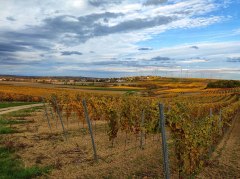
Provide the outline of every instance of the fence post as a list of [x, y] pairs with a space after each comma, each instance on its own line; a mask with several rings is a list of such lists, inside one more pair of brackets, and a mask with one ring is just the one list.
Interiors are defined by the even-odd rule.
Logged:
[[221, 136], [223, 132], [222, 129], [222, 110], [220, 108], [219, 115], [219, 126], [220, 134]]
[[52, 133], [52, 131], [51, 126], [48, 114], [47, 109], [44, 98], [42, 98], [44, 105], [45, 116], [46, 116], [49, 128]]
[[168, 154], [167, 141], [166, 137], [165, 124], [164, 107], [164, 105], [163, 104], [159, 104], [160, 120], [161, 128], [162, 144], [163, 155], [164, 163], [163, 162], [164, 168], [164, 173], [165, 179], [170, 179], [170, 172], [169, 167]]
[[140, 147], [142, 149], [144, 149], [143, 145], [144, 141], [144, 126], [145, 112], [146, 111], [142, 110], [141, 124], [141, 134]]
[[53, 97], [54, 103], [55, 103], [58, 115], [59, 118], [61, 123], [64, 135], [66, 140], [67, 140], [66, 132], [62, 118], [59, 108], [58, 104], [57, 103], [56, 98]]
[[56, 116], [56, 119], [55, 119], [54, 114], [52, 108], [50, 106], [50, 111], [52, 118], [53, 122], [55, 120], [56, 125], [56, 129], [57, 127], [58, 120]]
[[213, 117], [212, 108], [210, 108], [210, 117]]
[[91, 138], [93, 148], [94, 156], [95, 161], [97, 162], [98, 160], [96, 148], [94, 140], [94, 138], [92, 130], [92, 126], [91, 122], [89, 118], [87, 107], [85, 99], [82, 100], [82, 101], [84, 108], [85, 119], [86, 119], [88, 126]]

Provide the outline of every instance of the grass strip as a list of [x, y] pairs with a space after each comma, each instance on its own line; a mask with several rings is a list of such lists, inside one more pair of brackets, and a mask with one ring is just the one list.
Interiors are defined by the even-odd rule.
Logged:
[[37, 103], [31, 102], [0, 102], [0, 109], [4, 108], [13, 107], [26, 105], [35, 104]]
[[11, 129], [11, 128], [0, 124], [0, 134], [11, 134], [17, 132], [13, 129]]
[[35, 166], [27, 168], [25, 168], [20, 160], [14, 152], [6, 148], [2, 147], [0, 147], [0, 179], [30, 179], [34, 177], [40, 176], [46, 173], [49, 173], [51, 169], [51, 167], [41, 167]]
[[4, 118], [13, 117], [24, 117], [31, 116], [31, 113], [35, 112], [42, 108], [41, 106], [39, 107], [35, 107], [27, 109], [24, 109], [17, 111], [12, 112], [2, 115]]

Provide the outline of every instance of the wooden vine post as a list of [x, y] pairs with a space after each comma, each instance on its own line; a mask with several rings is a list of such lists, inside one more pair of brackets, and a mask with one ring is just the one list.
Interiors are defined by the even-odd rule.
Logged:
[[164, 106], [163, 104], [159, 104], [160, 120], [159, 120], [161, 128], [159, 129], [161, 129], [162, 143], [163, 157], [164, 161], [163, 159], [164, 173], [165, 179], [170, 179], [170, 173], [168, 157], [168, 151], [166, 135], [165, 126], [165, 121], [164, 110]]
[[49, 117], [48, 114], [47, 109], [44, 98], [42, 98], [44, 105], [45, 116], [46, 116], [49, 128], [52, 133], [52, 130]]
[[53, 100], [56, 106], [57, 112], [59, 118], [61, 123], [64, 136], [67, 141], [67, 135], [64, 125], [62, 118], [62, 116], [60, 112], [59, 107], [58, 105], [55, 97], [53, 97]]
[[144, 122], [145, 116], [145, 112], [143, 109], [141, 119], [141, 138], [140, 143], [140, 147], [143, 151], [144, 147], [143, 145], [144, 143]]
[[98, 160], [96, 148], [95, 144], [94, 137], [92, 129], [92, 125], [89, 117], [86, 103], [85, 99], [82, 100], [82, 101], [84, 108], [84, 112], [86, 121], [88, 125], [89, 131], [91, 138], [92, 145], [94, 154], [94, 159], [97, 163], [98, 161]]

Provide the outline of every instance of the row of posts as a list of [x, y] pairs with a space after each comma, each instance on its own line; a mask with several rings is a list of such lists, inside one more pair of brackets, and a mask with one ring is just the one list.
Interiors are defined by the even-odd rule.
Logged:
[[[163, 163], [164, 171], [164, 175], [166, 179], [169, 179], [170, 177], [170, 173], [168, 157], [167, 137], [166, 135], [165, 126], [164, 106], [163, 104], [159, 104], [159, 114], [160, 112], [159, 121], [159, 131], [161, 131], [162, 143]], [[96, 147], [93, 133], [91, 120], [90, 120], [87, 107], [86, 101], [85, 98], [82, 102], [84, 108], [84, 112], [86, 123], [87, 121], [89, 131], [91, 138], [92, 145], [94, 157], [94, 159], [97, 163], [98, 161], [98, 159]], [[53, 98], [53, 100], [55, 104], [58, 116], [60, 120], [64, 136], [67, 141], [67, 133], [65, 128], [64, 125], [61, 113], [60, 112], [59, 107], [55, 98]], [[47, 109], [44, 99], [43, 98], [44, 106], [44, 110], [50, 130], [52, 130], [51, 127], [50, 120], [48, 116]], [[143, 149], [144, 149], [144, 130], [141, 130], [140, 148]], [[141, 117], [141, 128], [145, 127], [144, 126], [145, 115], [145, 111], [143, 109]], [[222, 111], [220, 109], [219, 118], [219, 128], [221, 129]], [[213, 111], [211, 107], [210, 110], [210, 117], [213, 117]]]
[[[170, 178], [170, 173], [168, 155], [167, 137], [166, 134], [165, 125], [164, 106], [163, 104], [159, 104], [159, 114], [160, 112], [159, 118], [159, 122], [158, 129], [161, 133], [162, 143], [163, 165], [164, 173], [165, 178], [168, 179]], [[87, 107], [86, 100], [84, 99], [83, 98], [82, 102], [84, 109], [84, 113], [86, 122], [87, 122], [90, 135], [92, 144], [93, 152], [93, 156], [95, 161], [98, 162], [98, 158], [96, 146], [93, 133], [91, 120], [90, 120]], [[67, 140], [67, 132], [64, 126], [64, 125], [61, 113], [60, 112], [59, 107], [57, 103], [56, 98], [53, 98], [54, 105], [56, 106], [56, 111], [59, 119], [61, 123], [62, 128], [65, 140]], [[48, 124], [49, 128], [51, 131], [52, 133], [52, 128], [50, 122], [50, 121], [47, 110], [47, 106], [46, 106], [44, 98], [43, 97], [44, 109], [45, 114]], [[141, 131], [140, 148], [143, 149], [144, 149], [144, 130], [142, 129]], [[141, 128], [145, 127], [144, 126], [145, 115], [145, 111], [143, 110], [142, 109], [141, 122]]]

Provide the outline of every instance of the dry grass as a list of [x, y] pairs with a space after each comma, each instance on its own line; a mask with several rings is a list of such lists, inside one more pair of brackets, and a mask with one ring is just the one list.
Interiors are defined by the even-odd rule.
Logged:
[[[93, 123], [94, 135], [99, 159], [98, 163], [94, 161], [90, 136], [86, 127], [88, 127], [78, 123], [77, 119], [72, 116], [67, 127], [65, 117], [64, 119], [65, 127], [68, 129], [67, 140], [64, 139], [59, 121], [56, 127], [56, 120], [51, 119], [52, 131], [51, 132], [43, 115], [43, 111], [42, 111], [31, 117], [25, 117], [25, 120], [33, 121], [31, 123], [19, 124], [11, 126], [15, 129], [19, 131], [19, 133], [8, 135], [5, 138], [6, 141], [14, 141], [14, 146], [22, 146], [20, 151], [19, 149], [17, 153], [22, 159], [26, 167], [30, 167], [35, 165], [42, 166], [48, 166], [50, 165], [54, 167], [53, 171], [49, 175], [50, 178], [129, 178], [127, 177], [141, 178], [145, 177], [150, 178], [162, 178], [163, 174], [162, 163], [161, 144], [160, 138], [158, 134], [147, 135], [146, 144], [144, 150], [140, 149], [140, 139], [133, 134], [129, 134], [126, 145], [125, 146], [126, 136], [125, 132], [120, 132], [112, 148], [112, 144], [108, 139], [108, 135], [106, 134], [107, 126], [106, 122], [101, 122]], [[171, 157], [171, 163], [174, 163], [173, 159]]]

